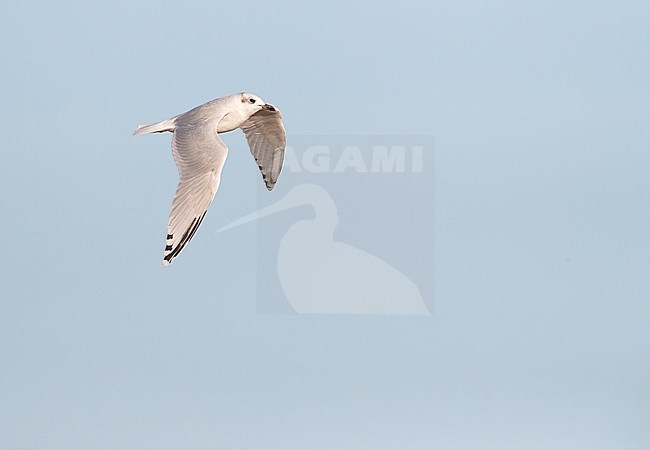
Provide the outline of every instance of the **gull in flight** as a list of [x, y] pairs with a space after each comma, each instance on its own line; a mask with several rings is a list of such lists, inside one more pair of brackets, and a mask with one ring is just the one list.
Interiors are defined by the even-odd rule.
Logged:
[[180, 179], [173, 201], [168, 223], [167, 239], [163, 260], [165, 266], [169, 265], [191, 239], [201, 223], [218, 189], [222, 170], [229, 150], [217, 134], [241, 128], [247, 139], [251, 152], [257, 163], [268, 190], [272, 190], [276, 183], [283, 164], [286, 137], [280, 111], [256, 95], [248, 93], [240, 93], [213, 100], [172, 118], [158, 123], [138, 126], [134, 134], [173, 132], [172, 151]]

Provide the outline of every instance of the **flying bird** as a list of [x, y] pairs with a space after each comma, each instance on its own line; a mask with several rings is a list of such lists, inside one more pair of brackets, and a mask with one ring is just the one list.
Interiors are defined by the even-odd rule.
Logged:
[[168, 223], [167, 237], [163, 260], [165, 266], [169, 265], [192, 238], [202, 221], [219, 187], [222, 170], [229, 150], [218, 135], [240, 128], [244, 132], [252, 154], [256, 161], [268, 190], [272, 190], [276, 183], [283, 164], [286, 136], [280, 111], [273, 106], [264, 102], [259, 96], [249, 93], [239, 93], [209, 101], [184, 113], [158, 123], [137, 126], [134, 135], [169, 132], [173, 133], [172, 152], [179, 174], [179, 181], [173, 201]]

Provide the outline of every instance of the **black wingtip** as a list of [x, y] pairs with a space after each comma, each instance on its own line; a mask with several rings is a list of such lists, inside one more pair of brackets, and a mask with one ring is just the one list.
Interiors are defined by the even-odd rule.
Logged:
[[[163, 259], [163, 265], [168, 266], [172, 261], [181, 252], [186, 244], [191, 240], [201, 223], [207, 212], [206, 209], [201, 216], [195, 217], [187, 230], [186, 230], [181, 239], [177, 244], [176, 248], [173, 248], [173, 245], [168, 244], [165, 248], [165, 252], [169, 252]], [[173, 234], [168, 234], [168, 239], [173, 238]]]

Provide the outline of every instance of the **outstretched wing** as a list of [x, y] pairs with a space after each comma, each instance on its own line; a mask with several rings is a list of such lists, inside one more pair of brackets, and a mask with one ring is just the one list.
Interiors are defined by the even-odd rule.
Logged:
[[241, 127], [246, 137], [252, 154], [255, 159], [262, 174], [262, 176], [268, 190], [272, 190], [277, 181], [282, 167], [286, 142], [286, 135], [280, 111], [274, 107], [267, 104], [265, 108], [252, 115]]
[[217, 125], [226, 113], [222, 113], [214, 116], [210, 119], [198, 122], [189, 120], [185, 121], [183, 115], [177, 119], [172, 142], [172, 152], [179, 174], [180, 180], [172, 204], [168, 225], [167, 240], [164, 253], [163, 264], [168, 265], [182, 250], [191, 239], [201, 223], [210, 204], [219, 186], [221, 173], [228, 151], [226, 146], [219, 137], [217, 133]]

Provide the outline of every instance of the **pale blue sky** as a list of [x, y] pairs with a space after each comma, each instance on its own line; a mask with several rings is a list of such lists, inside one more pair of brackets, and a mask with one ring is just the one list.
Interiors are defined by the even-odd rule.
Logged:
[[[650, 6], [645, 2], [329, 2], [325, 3], [253, 2], [21, 2], [4, 2], [0, 19], [0, 101], [3, 256], [0, 266], [0, 448], [200, 448], [645, 449], [650, 446], [650, 302], [650, 89]], [[261, 181], [239, 134], [226, 138], [231, 150], [218, 200], [185, 253], [168, 269], [161, 265], [166, 220], [177, 177], [166, 136], [131, 137], [136, 124], [165, 119], [210, 99], [244, 90], [256, 93], [282, 109], [289, 135], [433, 135], [436, 141], [434, 314], [430, 317], [257, 315], [255, 227], [243, 228], [223, 239], [211, 231], [254, 209]]]

